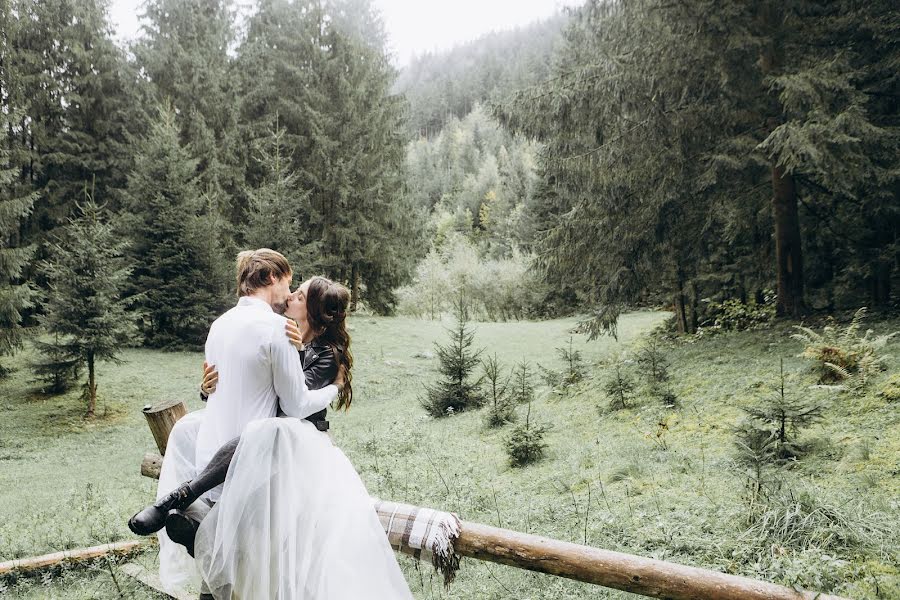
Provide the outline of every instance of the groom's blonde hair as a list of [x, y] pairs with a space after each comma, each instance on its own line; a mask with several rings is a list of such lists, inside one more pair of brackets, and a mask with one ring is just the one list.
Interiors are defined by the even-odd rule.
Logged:
[[248, 296], [257, 290], [266, 287], [271, 284], [271, 275], [278, 279], [292, 276], [292, 270], [286, 258], [279, 252], [266, 248], [243, 251], [238, 254], [236, 264], [237, 286], [237, 293], [238, 297]]

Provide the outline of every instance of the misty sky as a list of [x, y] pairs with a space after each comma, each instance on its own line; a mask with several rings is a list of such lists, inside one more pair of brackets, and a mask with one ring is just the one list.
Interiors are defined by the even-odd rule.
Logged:
[[[580, 4], [580, 0], [373, 0], [382, 13], [396, 63], [401, 66], [407, 63], [411, 56], [431, 50], [441, 50], [478, 37], [492, 30], [510, 29], [551, 15], [562, 7]], [[122, 41], [136, 38], [139, 28], [137, 15], [144, 0], [111, 0], [110, 15], [118, 36]], [[240, 5], [251, 5], [245, 0]]]

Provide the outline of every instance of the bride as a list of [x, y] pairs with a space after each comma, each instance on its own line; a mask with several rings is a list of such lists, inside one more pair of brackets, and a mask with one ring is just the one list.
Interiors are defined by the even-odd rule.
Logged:
[[[190, 559], [169, 540], [174, 538], [191, 550], [204, 586], [203, 598], [230, 599], [353, 599], [360, 598], [409, 599], [413, 598], [361, 479], [345, 455], [331, 441], [322, 412], [307, 419], [271, 418], [248, 423], [239, 438], [221, 448], [203, 472], [175, 489], [176, 502], [162, 502], [169, 511], [165, 520], [167, 536], [160, 532], [162, 576], [168, 567], [174, 570]], [[313, 277], [290, 296], [285, 314], [299, 323], [299, 331], [288, 329], [292, 341], [300, 350], [304, 371], [310, 390], [331, 382], [342, 368], [344, 382], [337, 400], [337, 408], [348, 409], [352, 400], [350, 338], [344, 324], [350, 296], [346, 288], [323, 277]], [[160, 480], [160, 496], [165, 500], [174, 495], [167, 493], [178, 483], [177, 472], [188, 474], [190, 469], [166, 469], [165, 461]], [[172, 453], [174, 437], [191, 438], [186, 429], [197, 429], [187, 418], [179, 434], [173, 432], [166, 458], [191, 455], [176, 445]], [[219, 499], [207, 513], [203, 502], [194, 502], [224, 481]], [[132, 529], [140, 534], [141, 519], [162, 503], [158, 502], [134, 516]], [[218, 373], [208, 368], [204, 382], [205, 391], [214, 391]]]

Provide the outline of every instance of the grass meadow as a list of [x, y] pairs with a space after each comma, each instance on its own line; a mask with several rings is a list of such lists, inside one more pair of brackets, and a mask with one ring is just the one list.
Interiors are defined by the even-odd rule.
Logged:
[[[666, 312], [634, 312], [621, 318], [618, 342], [607, 337], [591, 342], [576, 334], [573, 341], [589, 366], [589, 378], [560, 394], [539, 383], [531, 419], [550, 426], [545, 459], [525, 468], [510, 468], [503, 446], [510, 429], [486, 430], [483, 410], [433, 420], [418, 406], [424, 385], [436, 376], [436, 360], [428, 356], [451, 322], [357, 316], [352, 321], [355, 402], [349, 413], [330, 416], [333, 436], [360, 472], [373, 496], [454, 511], [463, 519], [631, 553], [837, 593], [854, 598], [900, 598], [900, 410], [886, 390], [900, 363], [897, 356], [861, 391], [820, 388], [788, 326], [674, 342], [667, 347], [678, 408], [668, 410], [640, 384], [629, 408], [610, 412], [602, 386], [616, 357], [630, 360], [648, 332], [666, 318]], [[130, 349], [121, 355], [125, 363], [100, 365], [98, 418], [85, 422], [78, 391], [52, 398], [36, 393], [27, 367], [33, 352], [27, 350], [4, 362], [18, 370], [0, 384], [0, 561], [131, 538], [125, 520], [154, 496], [155, 482], [139, 476], [140, 457], [155, 446], [139, 409], [146, 404], [170, 398], [184, 398], [190, 410], [202, 407], [196, 393], [203, 355]], [[812, 452], [792, 467], [773, 474], [782, 489], [754, 524], [747, 524], [747, 474], [736, 462], [732, 428], [741, 416], [740, 406], [774, 392], [783, 357], [789, 393], [814, 399], [825, 407], [825, 419], [801, 434]], [[449, 591], [430, 567], [403, 556], [401, 562], [416, 598], [499, 599], [625, 598], [634, 596], [557, 578], [466, 559]], [[106, 562], [83, 569], [58, 570], [43, 576], [0, 581], [0, 596], [31, 598], [156, 598]], [[523, 358], [550, 368], [563, 367], [555, 348], [568, 343], [574, 318], [540, 322], [476, 323], [476, 343], [511, 367]], [[150, 550], [136, 559], [153, 570], [156, 556]], [[880, 332], [900, 329], [897, 320], [873, 325]], [[898, 355], [900, 344], [896, 338], [885, 353]]]

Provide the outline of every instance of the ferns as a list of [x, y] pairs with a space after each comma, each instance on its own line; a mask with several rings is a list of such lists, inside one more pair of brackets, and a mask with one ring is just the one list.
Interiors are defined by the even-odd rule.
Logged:
[[864, 385], [870, 375], [884, 368], [883, 358], [877, 354], [900, 331], [874, 337], [871, 328], [860, 335], [867, 310], [864, 306], [855, 313], [850, 324], [844, 328], [831, 324], [824, 327], [821, 334], [805, 326], [795, 326], [797, 332], [791, 337], [806, 344], [805, 350], [798, 356], [815, 361], [820, 375], [820, 383], [834, 383], [852, 379], [858, 384]]

